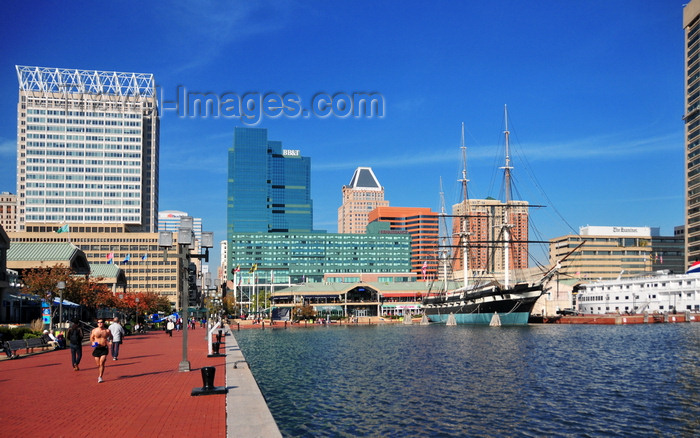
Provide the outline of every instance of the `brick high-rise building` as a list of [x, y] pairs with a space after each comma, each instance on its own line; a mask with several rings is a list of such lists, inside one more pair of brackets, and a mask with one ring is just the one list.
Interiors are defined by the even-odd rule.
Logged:
[[0, 195], [0, 226], [2, 226], [6, 232], [13, 232], [17, 230], [17, 195], [7, 192], [2, 192]]
[[390, 223], [389, 232], [404, 231], [411, 235], [411, 272], [416, 273], [419, 279], [427, 280], [437, 278], [438, 259], [439, 218], [437, 213], [432, 211], [428, 208], [400, 207], [378, 207], [370, 212], [368, 216], [370, 224], [374, 222], [386, 222]]
[[[468, 234], [467, 238], [469, 250], [468, 265], [470, 272], [481, 273], [500, 273], [504, 271], [505, 263], [503, 244], [499, 244], [506, 214], [506, 204], [498, 200], [492, 199], [469, 199], [467, 209], [464, 202], [453, 205], [453, 232], [455, 237], [453, 239], [454, 253], [453, 271], [457, 277], [461, 277], [463, 268], [462, 246], [459, 235], [463, 233], [464, 219], [468, 217]], [[510, 201], [508, 211], [508, 223], [510, 227], [511, 242], [510, 247], [510, 269], [524, 269], [528, 268], [529, 204], [525, 201]]]
[[342, 193], [343, 201], [338, 210], [338, 233], [364, 234], [369, 221], [368, 217], [370, 212], [376, 208], [389, 206], [389, 201], [384, 200], [384, 189], [379, 183], [371, 168], [367, 167], [358, 167], [355, 171], [349, 185], [342, 187]]

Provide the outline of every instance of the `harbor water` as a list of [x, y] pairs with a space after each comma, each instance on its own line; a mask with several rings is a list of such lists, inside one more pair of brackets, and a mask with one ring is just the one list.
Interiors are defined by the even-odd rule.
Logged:
[[241, 331], [234, 334], [284, 437], [307, 437], [500, 436], [700, 436], [700, 323], [617, 326], [532, 325], [519, 327], [387, 325], [324, 327]]

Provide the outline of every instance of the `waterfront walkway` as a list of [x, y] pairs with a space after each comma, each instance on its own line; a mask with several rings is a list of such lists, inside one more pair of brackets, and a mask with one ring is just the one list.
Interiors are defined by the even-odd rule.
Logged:
[[[79, 372], [72, 369], [69, 349], [26, 355], [21, 351], [21, 358], [0, 361], [0, 436], [45, 437], [87, 437], [91, 436], [132, 437], [179, 436], [194, 437], [276, 436], [279, 432], [232, 336], [226, 336], [226, 357], [207, 357], [206, 329], [189, 330], [188, 356], [191, 366], [191, 372], [179, 372], [178, 367], [182, 358], [182, 332], [174, 332], [172, 338], [160, 331], [128, 336], [122, 346], [118, 362], [108, 357], [103, 383], [97, 383], [98, 374], [90, 346], [83, 346], [83, 356]], [[201, 367], [216, 367], [214, 386], [229, 388], [228, 394], [191, 396], [192, 389], [203, 387]], [[259, 419], [252, 433], [244, 427], [253, 418]], [[244, 414], [236, 406], [255, 406], [255, 411]], [[227, 403], [229, 424], [227, 435]]]

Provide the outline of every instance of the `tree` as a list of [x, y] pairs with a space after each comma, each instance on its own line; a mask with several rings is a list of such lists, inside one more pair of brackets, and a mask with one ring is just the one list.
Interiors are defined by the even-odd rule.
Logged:
[[[39, 268], [31, 269], [25, 272], [22, 277], [23, 285], [23, 291], [26, 293], [37, 295], [48, 302], [52, 302], [53, 298], [59, 295], [58, 283], [61, 281], [66, 282], [66, 287], [68, 287], [69, 280], [71, 271], [67, 268], [56, 265], [54, 267], [48, 268]], [[64, 292], [64, 298], [66, 298], [65, 290]]]
[[295, 307], [294, 311], [295, 319], [300, 320], [312, 319], [316, 316], [316, 312], [312, 305], [306, 305], [304, 306], [299, 306]]
[[24, 292], [37, 295], [49, 302], [59, 295], [58, 282], [62, 281], [66, 283], [62, 298], [79, 304], [92, 313], [99, 307], [113, 307], [115, 303], [114, 297], [107, 285], [99, 283], [103, 278], [94, 278], [72, 275], [70, 269], [57, 265], [50, 268], [39, 268], [31, 269], [23, 274], [22, 279]]

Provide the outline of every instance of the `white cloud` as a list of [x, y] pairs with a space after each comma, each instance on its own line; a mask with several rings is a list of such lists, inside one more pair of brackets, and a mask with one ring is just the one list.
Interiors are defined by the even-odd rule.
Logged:
[[[676, 133], [653, 137], [632, 139], [627, 138], [621, 139], [621, 135], [612, 135], [579, 139], [567, 142], [547, 143], [532, 143], [517, 145], [511, 144], [511, 156], [518, 159], [522, 153], [528, 161], [550, 161], [607, 158], [623, 158], [655, 153], [675, 153], [682, 154], [682, 136]], [[461, 157], [459, 148], [452, 147], [443, 149], [423, 150], [418, 153], [370, 158], [362, 162], [368, 166], [390, 168], [417, 167], [431, 163], [460, 163]], [[468, 161], [492, 160], [503, 152], [503, 146], [481, 145], [467, 147]], [[353, 169], [357, 168], [357, 163], [350, 161], [341, 162], [337, 161], [322, 162], [316, 161], [313, 170], [329, 171]]]
[[279, 30], [285, 27], [288, 22], [293, 3], [288, 1], [234, 2], [207, 0], [193, 2], [188, 0], [182, 0], [175, 3], [170, 12], [173, 19], [177, 24], [178, 33], [172, 36], [180, 40], [178, 46], [185, 48], [187, 56], [191, 61], [178, 67], [175, 72], [180, 72], [200, 67], [208, 64], [222, 53], [225, 48], [232, 43], [248, 37]]
[[15, 139], [8, 139], [0, 137], [0, 156], [15, 156], [17, 152], [17, 144]]

